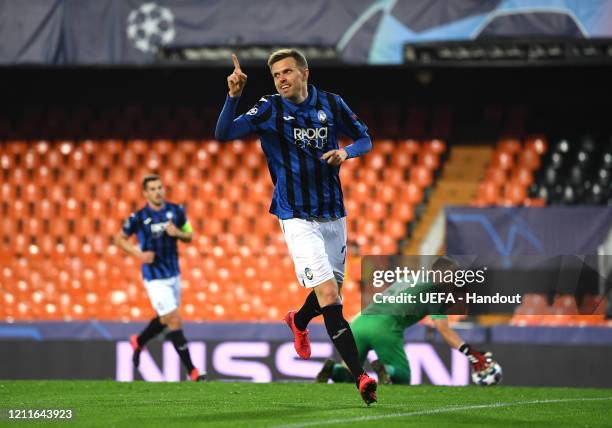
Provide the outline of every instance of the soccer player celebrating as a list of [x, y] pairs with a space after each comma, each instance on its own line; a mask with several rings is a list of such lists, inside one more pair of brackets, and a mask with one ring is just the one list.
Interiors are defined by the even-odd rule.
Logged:
[[[164, 188], [159, 175], [147, 175], [142, 184], [144, 197], [148, 200], [144, 208], [132, 214], [124, 223], [123, 228], [116, 238], [118, 246], [141, 261], [144, 284], [154, 309], [158, 314], [139, 335], [133, 335], [130, 339], [133, 350], [133, 362], [135, 367], [139, 366], [140, 354], [146, 343], [168, 327], [169, 331], [165, 337], [171, 340], [184, 365], [191, 380], [198, 381], [204, 380], [205, 376], [192, 363], [186, 339], [182, 330], [182, 321], [179, 310], [180, 304], [180, 273], [179, 269], [177, 241], [192, 242], [192, 229], [182, 206], [164, 201]], [[128, 240], [132, 234], [136, 234], [140, 246], [132, 244]]]
[[[371, 149], [371, 141], [366, 127], [349, 108], [340, 96], [320, 90], [308, 84], [309, 71], [306, 59], [302, 53], [294, 49], [282, 49], [271, 54], [268, 63], [278, 94], [263, 96], [255, 106], [245, 113], [236, 117], [236, 109], [247, 79], [237, 59], [233, 54], [234, 71], [227, 79], [229, 92], [217, 123], [215, 135], [221, 141], [239, 138], [251, 133], [259, 134], [272, 179], [275, 186], [270, 212], [278, 217], [300, 283], [306, 288], [312, 289], [300, 310], [288, 312], [284, 319], [293, 332], [295, 349], [301, 358], [308, 359], [311, 353], [307, 325], [315, 316], [322, 315], [329, 336], [354, 378], [363, 400], [368, 404], [376, 401], [376, 381], [368, 376], [361, 365], [351, 328], [343, 315], [340, 291], [344, 277], [346, 250], [346, 216], [339, 177], [339, 167], [345, 160], [363, 155]], [[338, 137], [341, 133], [351, 138], [354, 143], [344, 148], [339, 148]]]

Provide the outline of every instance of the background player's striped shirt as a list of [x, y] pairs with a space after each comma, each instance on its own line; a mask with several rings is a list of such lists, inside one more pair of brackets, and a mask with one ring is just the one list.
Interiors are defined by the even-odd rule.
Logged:
[[338, 95], [318, 90], [312, 85], [308, 85], [308, 97], [302, 104], [294, 104], [277, 94], [263, 96], [258, 103], [246, 113], [234, 119], [239, 97], [227, 97], [216, 128], [216, 138], [221, 141], [242, 137], [250, 132], [259, 134], [273, 183], [275, 187], [270, 212], [282, 219], [297, 218], [340, 218], [346, 215], [339, 176], [339, 167], [329, 165], [320, 157], [327, 151], [339, 148], [339, 133], [344, 134], [354, 140], [353, 144], [344, 148], [351, 157], [359, 156], [371, 150], [371, 141], [365, 126]]
[[179, 230], [188, 222], [183, 206], [166, 202], [160, 211], [156, 211], [148, 205], [136, 212], [131, 214], [129, 218], [124, 221], [123, 232], [126, 236], [136, 235], [142, 251], [152, 251], [156, 254], [152, 264], [142, 264], [142, 275], [145, 280], [161, 279], [173, 277], [180, 274], [178, 258], [177, 238], [169, 236], [165, 231], [168, 224], [171, 220]]

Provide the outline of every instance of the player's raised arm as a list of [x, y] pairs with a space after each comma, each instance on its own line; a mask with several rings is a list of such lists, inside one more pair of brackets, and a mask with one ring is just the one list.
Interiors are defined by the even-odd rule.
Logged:
[[247, 75], [242, 72], [237, 56], [234, 54], [232, 54], [232, 60], [234, 67], [233, 73], [228, 76], [227, 79], [229, 91], [229, 96], [234, 97], [239, 97], [242, 93], [247, 81]]
[[233, 72], [227, 77], [228, 93], [226, 100], [217, 122], [215, 132], [215, 138], [220, 141], [225, 141], [242, 137], [253, 131], [252, 127], [247, 119], [243, 115], [235, 118], [239, 99], [246, 84], [247, 76], [241, 69], [238, 59], [235, 54], [232, 54], [232, 60], [234, 67]]

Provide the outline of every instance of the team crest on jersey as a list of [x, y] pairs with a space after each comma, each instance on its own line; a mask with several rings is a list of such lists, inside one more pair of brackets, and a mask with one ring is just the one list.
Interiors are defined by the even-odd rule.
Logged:
[[171, 219], [173, 218], [173, 213], [168, 211], [167, 213], [166, 211], [166, 218]]
[[322, 110], [319, 110], [317, 114], [318, 114], [318, 118], [321, 123], [326, 123], [327, 121], [327, 117], [326, 113]]
[[257, 106], [252, 108], [246, 113], [246, 115], [250, 115], [252, 116], [257, 114], [258, 110]]
[[313, 274], [312, 270], [310, 268], [306, 267], [304, 271], [305, 275], [308, 280], [312, 280], [314, 275]]

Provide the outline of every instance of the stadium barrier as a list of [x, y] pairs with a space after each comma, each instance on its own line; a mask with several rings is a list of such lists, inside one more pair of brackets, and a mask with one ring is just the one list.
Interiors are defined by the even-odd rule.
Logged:
[[[127, 338], [142, 327], [142, 323], [24, 323], [0, 325], [0, 379], [111, 379], [121, 381], [143, 380], [150, 381], [177, 381], [186, 378], [177, 356], [170, 342], [154, 341], [143, 355], [139, 369], [134, 370], [131, 360], [132, 351]], [[612, 330], [598, 327], [568, 328], [498, 326], [489, 328], [482, 327], [461, 331], [463, 339], [492, 351], [504, 369], [504, 384], [520, 386], [612, 387]], [[191, 339], [190, 348], [196, 366], [205, 368], [211, 380], [235, 380], [251, 382], [290, 381], [308, 381], [314, 378], [324, 360], [334, 355], [322, 325], [311, 325], [313, 357], [308, 361], [300, 360], [295, 354], [289, 332], [284, 325], [272, 323], [218, 323], [202, 324], [190, 323], [185, 326], [186, 335]], [[470, 382], [468, 361], [456, 351], [452, 351], [427, 327], [419, 325], [407, 331], [405, 337], [412, 373], [412, 384], [466, 385]]]

